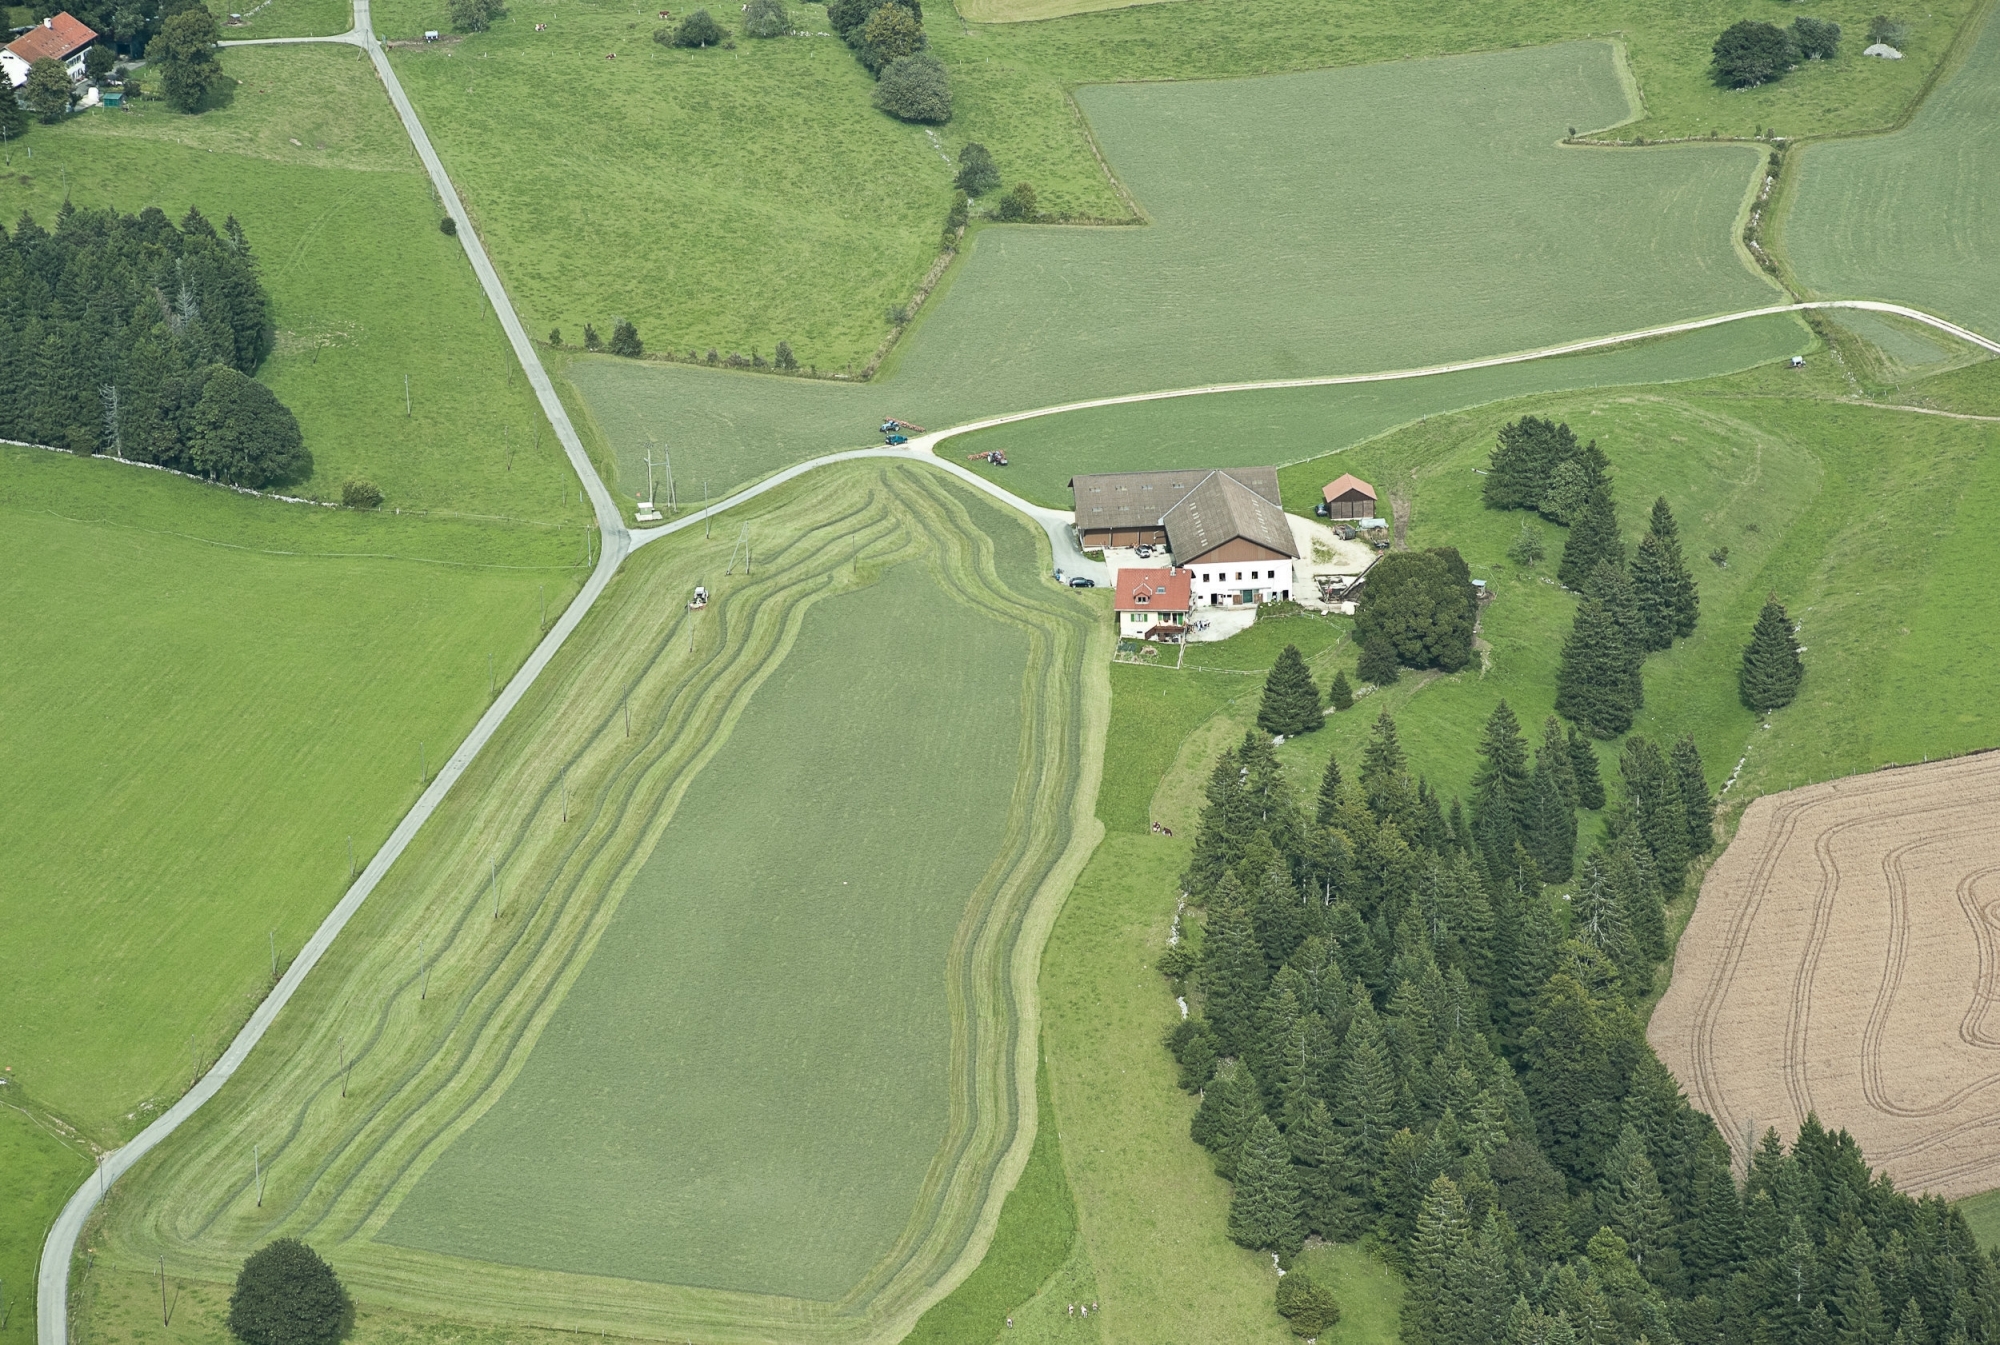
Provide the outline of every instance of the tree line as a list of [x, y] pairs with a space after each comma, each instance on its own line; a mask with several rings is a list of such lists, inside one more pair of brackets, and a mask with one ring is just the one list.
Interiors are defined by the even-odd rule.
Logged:
[[195, 208], [177, 225], [152, 206], [135, 216], [63, 203], [51, 233], [25, 213], [11, 235], [0, 229], [0, 383], [13, 391], [0, 405], [0, 437], [152, 462], [213, 479], [254, 487], [292, 482], [310, 476], [313, 463], [292, 413], [252, 376], [270, 350], [274, 334], [270, 301], [258, 277], [256, 259], [238, 222], [230, 215], [220, 231]]
[[[1789, 1149], [1767, 1130], [1740, 1185], [1713, 1120], [1692, 1108], [1646, 1043], [1640, 1009], [1667, 949], [1663, 904], [1681, 891], [1690, 861], [1713, 845], [1713, 802], [1692, 740], [1666, 748], [1632, 736], [1617, 761], [1622, 790], [1596, 843], [1558, 894], [1546, 884], [1564, 869], [1577, 809], [1606, 808], [1593, 745], [1549, 722], [1534, 754], [1504, 703], [1488, 719], [1467, 808], [1411, 774], [1391, 716], [1378, 717], [1353, 780], [1331, 759], [1313, 795], [1301, 797], [1260, 732], [1217, 761], [1183, 888], [1206, 920], [1160, 960], [1192, 1009], [1167, 1037], [1184, 1087], [1202, 1095], [1191, 1133], [1233, 1185], [1228, 1234], [1287, 1263], [1308, 1238], [1369, 1241], [1408, 1274], [1403, 1339], [1415, 1345], [1971, 1345], [2000, 1340], [2000, 1279], [1957, 1213], [1938, 1198], [1912, 1199], [1872, 1173], [1851, 1137], [1808, 1118]], [[1301, 1336], [1325, 1329], [1339, 1305], [1295, 1270], [1281, 1281], [1279, 1304]]]

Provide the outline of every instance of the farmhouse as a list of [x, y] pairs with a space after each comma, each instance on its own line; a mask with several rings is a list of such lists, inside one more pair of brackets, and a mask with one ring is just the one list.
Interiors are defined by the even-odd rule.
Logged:
[[1350, 474], [1344, 474], [1323, 488], [1323, 504], [1318, 511], [1323, 517], [1347, 519], [1369, 518], [1376, 516], [1377, 497], [1374, 488], [1368, 483]]
[[1229, 468], [1219, 472], [1205, 469], [1082, 475], [1070, 479], [1075, 509], [1075, 526], [1080, 544], [1086, 549], [1149, 546], [1163, 547], [1169, 544], [1164, 516], [1213, 475], [1226, 475], [1278, 506], [1280, 498], [1275, 469], [1270, 467]]
[[1162, 635], [1177, 637], [1183, 633], [1191, 605], [1192, 586], [1190, 572], [1177, 567], [1167, 568], [1128, 568], [1118, 572], [1115, 603], [1119, 637], [1157, 638]]
[[1162, 521], [1175, 562], [1192, 575], [1193, 599], [1197, 605], [1223, 606], [1248, 605], [1291, 597], [1292, 563], [1298, 554], [1289, 523], [1278, 502], [1274, 469], [1260, 469], [1271, 477], [1268, 495], [1223, 472], [1211, 472], [1163, 517]]
[[100, 35], [65, 11], [43, 20], [39, 27], [32, 28], [0, 52], [0, 70], [4, 70], [11, 87], [19, 90], [27, 81], [30, 68], [35, 61], [51, 57], [64, 63], [73, 82], [83, 77], [86, 49]]

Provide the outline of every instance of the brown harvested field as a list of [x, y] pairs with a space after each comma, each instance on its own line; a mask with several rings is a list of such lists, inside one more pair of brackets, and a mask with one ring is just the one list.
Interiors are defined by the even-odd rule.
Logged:
[[1648, 1038], [1697, 1106], [1707, 1109], [1743, 1158], [1747, 1131], [1773, 1125], [1789, 1139], [1807, 1112], [1853, 1133], [1871, 1164], [1892, 1174], [1901, 1188], [1956, 1197], [2000, 1186], [2000, 893], [2000, 752], [1890, 770], [1759, 798], [1748, 807], [1734, 842], [1710, 871], [1678, 949], [1672, 984], [1653, 1015]]

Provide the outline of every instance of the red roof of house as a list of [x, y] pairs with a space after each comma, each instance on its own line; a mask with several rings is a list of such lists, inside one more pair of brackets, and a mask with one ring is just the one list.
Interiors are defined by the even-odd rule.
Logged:
[[1323, 488], [1323, 499], [1330, 503], [1351, 492], [1357, 492], [1369, 500], [1373, 500], [1377, 498], [1374, 488], [1364, 481], [1350, 474], [1344, 474]]
[[97, 39], [99, 34], [66, 12], [55, 15], [9, 44], [6, 49], [30, 64], [42, 58], [65, 60]]
[[1151, 568], [1120, 569], [1117, 576], [1115, 609], [1119, 611], [1139, 610], [1177, 613], [1191, 611], [1191, 573], [1185, 569]]

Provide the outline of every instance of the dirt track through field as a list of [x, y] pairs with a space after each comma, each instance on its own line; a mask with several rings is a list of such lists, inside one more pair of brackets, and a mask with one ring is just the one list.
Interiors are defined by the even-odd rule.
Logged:
[[1736, 838], [1709, 874], [1677, 954], [1673, 983], [1652, 1018], [1648, 1038], [1697, 1105], [1711, 1112], [1741, 1160], [1754, 1136], [1773, 1124], [1788, 1138], [1807, 1113], [1852, 1132], [1872, 1164], [1892, 1174], [1900, 1187], [1956, 1197], [2000, 1186], [2000, 1021], [1993, 1018], [2000, 980], [2000, 752], [1839, 780], [1758, 799], [1747, 810]]

